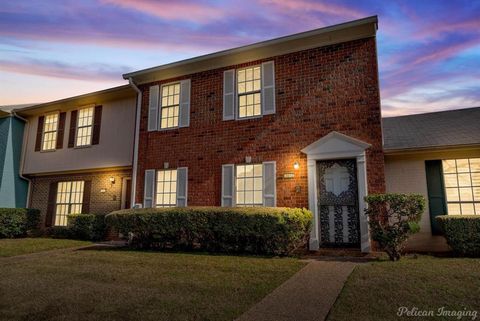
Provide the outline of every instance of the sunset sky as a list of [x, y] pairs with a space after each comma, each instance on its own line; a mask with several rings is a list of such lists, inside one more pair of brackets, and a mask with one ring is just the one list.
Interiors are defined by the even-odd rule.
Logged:
[[452, 1], [427, 0], [404, 1], [353, 0], [348, 1], [270, 0], [213, 1], [191, 0], [184, 1], [126, 0], [2, 0], [0, 7], [0, 105], [46, 102], [127, 83], [120, 77], [123, 73], [290, 34], [375, 15], [379, 16], [379, 28], [377, 37], [383, 116], [480, 106], [480, 0]]

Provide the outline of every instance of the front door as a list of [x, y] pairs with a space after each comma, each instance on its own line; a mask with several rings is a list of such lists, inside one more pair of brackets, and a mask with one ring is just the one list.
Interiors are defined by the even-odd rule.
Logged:
[[358, 191], [356, 161], [355, 159], [344, 159], [340, 160], [326, 160], [317, 162], [317, 191], [318, 207], [320, 230], [320, 238], [321, 246], [356, 247], [360, 246], [359, 218]]

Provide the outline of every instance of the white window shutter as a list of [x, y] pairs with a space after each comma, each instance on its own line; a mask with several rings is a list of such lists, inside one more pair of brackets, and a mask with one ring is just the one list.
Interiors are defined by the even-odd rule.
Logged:
[[158, 126], [158, 120], [159, 98], [159, 86], [157, 85], [155, 86], [150, 86], [149, 95], [149, 99], [148, 120], [148, 131], [153, 131], [157, 130]]
[[270, 162], [263, 162], [263, 184], [264, 188], [263, 193], [263, 205], [267, 207], [276, 207], [276, 162], [272, 161]]
[[149, 208], [153, 207], [154, 203], [153, 201], [154, 197], [155, 189], [154, 190], [155, 182], [155, 170], [151, 169], [145, 171], [144, 192], [144, 202], [143, 207], [145, 208]]
[[235, 104], [236, 100], [235, 89], [235, 69], [224, 71], [223, 86], [223, 120], [231, 120], [235, 119]]
[[186, 207], [187, 205], [187, 201], [188, 179], [188, 168], [186, 167], [179, 167], [181, 168], [177, 168], [177, 206], [180, 207]]
[[234, 173], [234, 164], [227, 164], [222, 166], [222, 189], [221, 207], [231, 207], [235, 205], [234, 200], [235, 189], [234, 184], [235, 180]]
[[182, 80], [180, 83], [180, 96], [179, 117], [179, 127], [189, 127], [190, 119], [190, 104], [191, 81], [192, 80], [188, 79], [186, 80]]
[[262, 63], [262, 110], [264, 115], [275, 114], [276, 110], [275, 105], [275, 78], [274, 61], [270, 61]]

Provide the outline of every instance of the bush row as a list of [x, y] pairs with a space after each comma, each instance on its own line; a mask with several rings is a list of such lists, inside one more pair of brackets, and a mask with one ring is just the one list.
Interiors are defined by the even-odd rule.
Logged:
[[180, 208], [173, 208], [133, 209], [117, 211], [106, 216], [107, 224], [129, 238], [129, 243], [133, 246], [139, 248], [177, 249], [186, 250], [199, 249], [214, 252], [286, 255], [305, 244], [310, 228], [312, 217], [311, 212], [305, 209], [291, 208], [234, 208], [212, 207], [194, 207]]
[[444, 215], [436, 218], [440, 225], [449, 246], [453, 249], [454, 253], [460, 256], [480, 257], [480, 216], [470, 216], [464, 215], [460, 216], [450, 215]]
[[25, 236], [30, 233], [34, 233], [38, 230], [40, 221], [40, 211], [35, 209], [15, 208], [0, 208], [0, 238], [10, 238], [21, 237]]
[[105, 215], [99, 214], [71, 214], [67, 216], [67, 226], [53, 226], [47, 230], [47, 235], [57, 238], [69, 238], [73, 239], [97, 241], [103, 240], [106, 236], [107, 228], [105, 221]]

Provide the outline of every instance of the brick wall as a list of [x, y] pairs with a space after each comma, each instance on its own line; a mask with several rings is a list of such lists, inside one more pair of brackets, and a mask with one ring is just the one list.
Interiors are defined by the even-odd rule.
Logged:
[[[332, 131], [337, 131], [372, 144], [367, 153], [368, 192], [383, 192], [385, 188], [384, 177], [384, 162], [382, 148], [380, 103], [375, 38], [368, 38], [284, 55], [234, 66], [197, 73], [183, 77], [142, 85], [143, 99], [139, 147], [139, 161], [136, 200], [142, 203], [145, 169], [162, 169], [164, 162], [169, 162], [171, 168], [188, 166], [188, 205], [221, 205], [221, 164], [244, 163], [246, 156], [252, 156], [252, 162], [277, 161], [277, 206], [308, 207], [308, 199], [306, 156], [300, 150]], [[257, 64], [269, 60], [275, 60], [276, 96], [276, 114], [248, 120], [222, 121], [223, 99], [223, 71]], [[146, 132], [149, 86], [191, 78], [191, 104], [190, 127], [156, 132]], [[295, 172], [295, 179], [283, 179], [283, 173]], [[297, 160], [300, 164], [300, 169], [294, 172], [292, 164]]]
[[[50, 183], [62, 181], [87, 180], [91, 180], [90, 213], [99, 214], [108, 213], [121, 208], [122, 185], [124, 177], [131, 177], [131, 169], [127, 170], [113, 170], [107, 171], [76, 174], [68, 174], [43, 176], [33, 177], [32, 180], [30, 202], [30, 207], [41, 210], [42, 222], [44, 223], [47, 210], [49, 190]], [[111, 185], [110, 177], [115, 177], [115, 183]], [[100, 192], [101, 189], [106, 189], [105, 193]]]

